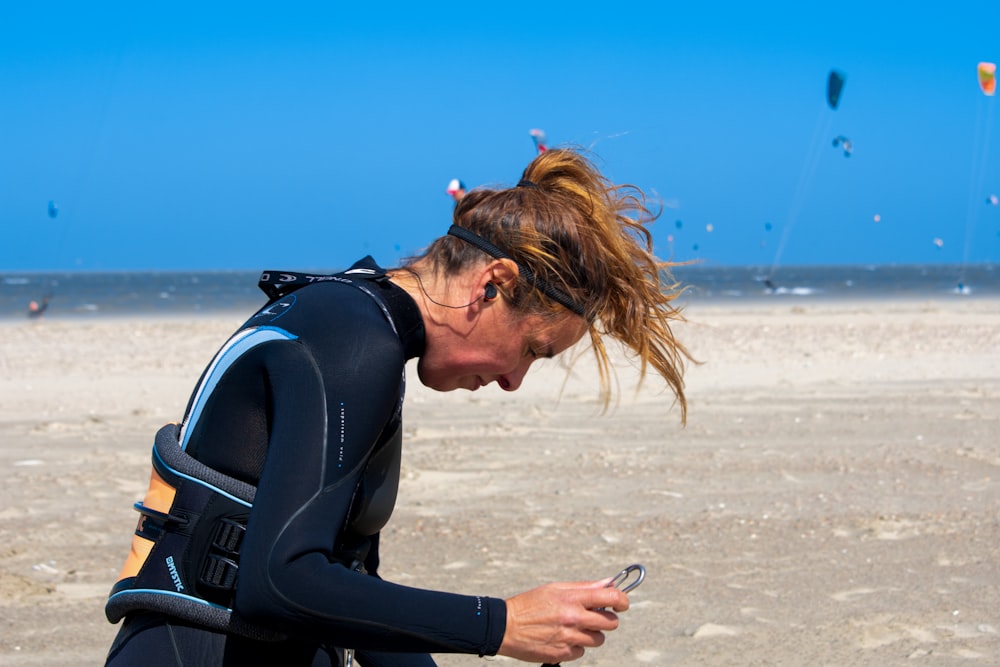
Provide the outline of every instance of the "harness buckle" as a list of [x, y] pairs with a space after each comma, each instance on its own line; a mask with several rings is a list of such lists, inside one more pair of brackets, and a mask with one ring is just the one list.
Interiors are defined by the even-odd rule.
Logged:
[[222, 518], [216, 523], [208, 553], [204, 560], [199, 577], [199, 583], [219, 591], [234, 591], [239, 565], [239, 553], [246, 530], [246, 526], [231, 518]]
[[199, 583], [221, 591], [229, 591], [234, 589], [238, 570], [238, 562], [217, 554], [208, 554], [204, 562], [199, 578]]

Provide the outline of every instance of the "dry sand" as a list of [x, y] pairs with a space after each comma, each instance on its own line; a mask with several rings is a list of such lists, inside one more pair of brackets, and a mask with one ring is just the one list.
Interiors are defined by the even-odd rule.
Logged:
[[[678, 334], [705, 364], [689, 368], [689, 425], [651, 380], [641, 393], [632, 392], [632, 370], [621, 371], [621, 400], [608, 415], [600, 416], [592, 367], [584, 360], [569, 373], [556, 361], [532, 372], [522, 391], [434, 394], [412, 380], [407, 399], [404, 473], [397, 510], [383, 538], [383, 575], [400, 583], [503, 597], [551, 580], [600, 579], [635, 561], [646, 565], [648, 576], [604, 648], [588, 652], [578, 665], [1000, 665], [1000, 302], [956, 299], [930, 302], [856, 302], [768, 301], [736, 306], [692, 306]], [[160, 424], [178, 418], [204, 365], [242, 317], [223, 314], [204, 319], [105, 319], [0, 323], [4, 341], [0, 358], [0, 663], [12, 666], [100, 664], [116, 629], [103, 618], [103, 600], [124, 558], [136, 518], [130, 507], [144, 493], [152, 435]], [[441, 666], [480, 664], [475, 656], [439, 656]]]

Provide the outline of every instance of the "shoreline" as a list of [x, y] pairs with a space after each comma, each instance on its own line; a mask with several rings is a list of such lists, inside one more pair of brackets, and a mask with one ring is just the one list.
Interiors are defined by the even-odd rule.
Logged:
[[[677, 278], [686, 291], [679, 297], [679, 303], [733, 306], [747, 302], [808, 303], [838, 300], [967, 300], [1000, 299], [1000, 265], [985, 264], [968, 265], [928, 264], [902, 265], [786, 266], [774, 273], [774, 267], [696, 265], [675, 267]], [[161, 313], [212, 313], [218, 310], [236, 310], [249, 312], [264, 304], [264, 296], [257, 287], [258, 271], [149, 271], [145, 272], [90, 272], [4, 276], [0, 294], [0, 319], [27, 319], [28, 304], [49, 295], [53, 298], [44, 317], [54, 319], [157, 315]], [[776, 291], [767, 291], [763, 276], [773, 273]], [[959, 284], [968, 285], [968, 289], [957, 289]]]

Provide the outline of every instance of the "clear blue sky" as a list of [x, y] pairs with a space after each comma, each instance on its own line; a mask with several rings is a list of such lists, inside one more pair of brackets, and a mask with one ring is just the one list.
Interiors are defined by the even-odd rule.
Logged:
[[[977, 88], [976, 63], [1000, 60], [1000, 13], [995, 2], [901, 3], [783, 3], [191, 3], [21, 3], [5, 8], [0, 26], [0, 181], [0, 270], [339, 268], [366, 253], [389, 265], [446, 231], [453, 205], [444, 188], [453, 176], [469, 184], [513, 184], [534, 153], [528, 131], [542, 127], [552, 143], [590, 147], [609, 176], [656, 193], [670, 206], [653, 228], [659, 253], [677, 257], [721, 264], [1000, 262], [1000, 210], [984, 202], [1000, 189], [1000, 108]], [[825, 106], [826, 76], [834, 67], [848, 76], [838, 111]], [[849, 159], [830, 144], [838, 133], [851, 137], [855, 151]], [[49, 199], [60, 206], [55, 220], [46, 213]]]

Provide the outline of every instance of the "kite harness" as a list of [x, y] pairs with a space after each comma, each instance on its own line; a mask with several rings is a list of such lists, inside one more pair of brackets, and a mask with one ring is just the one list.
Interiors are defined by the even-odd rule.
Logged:
[[227, 476], [206, 466], [184, 452], [178, 441], [178, 424], [167, 424], [156, 433], [152, 454], [153, 467], [148, 491], [143, 501], [134, 505], [141, 515], [133, 538], [131, 550], [117, 582], [113, 587], [105, 609], [108, 620], [115, 624], [132, 611], [155, 610], [190, 622], [256, 639], [281, 639], [280, 635], [260, 629], [243, 622], [232, 612], [240, 549], [256, 490], [254, 486]]

